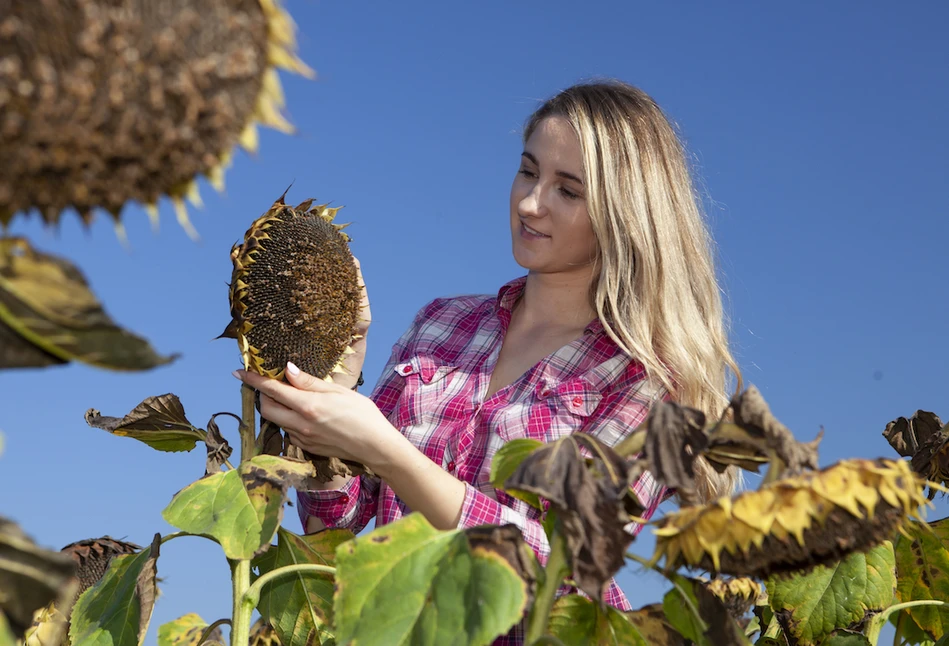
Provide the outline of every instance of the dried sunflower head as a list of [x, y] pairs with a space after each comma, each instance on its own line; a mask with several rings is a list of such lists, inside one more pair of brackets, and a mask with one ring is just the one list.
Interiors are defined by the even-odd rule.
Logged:
[[306, 372], [331, 382], [333, 372], [342, 372], [341, 362], [346, 353], [350, 353], [361, 303], [361, 293], [353, 257], [348, 245], [349, 238], [333, 220], [339, 209], [312, 205], [313, 200], [307, 200], [294, 208], [286, 205], [282, 195], [267, 212], [252, 224], [242, 243], [234, 246], [231, 252], [233, 271], [229, 294], [232, 319], [222, 336], [236, 338], [247, 370], [274, 378], [282, 378], [288, 360]]
[[655, 532], [657, 539], [655, 561], [664, 556], [666, 567], [671, 569], [684, 565], [737, 576], [763, 577], [773, 573], [794, 571], [832, 562], [852, 552], [864, 551], [888, 538], [910, 518], [919, 518], [919, 508], [927, 502], [923, 494], [924, 483], [904, 460], [845, 460], [825, 469], [773, 482], [756, 491], [746, 492], [734, 498], [720, 498], [706, 505], [685, 508], [661, 519]]
[[738, 577], [729, 579], [717, 578], [705, 584], [706, 589], [721, 600], [727, 610], [734, 618], [739, 619], [747, 612], [760, 596], [763, 590], [762, 586], [754, 580], [747, 577]]
[[235, 144], [255, 150], [257, 122], [288, 132], [292, 129], [281, 113], [283, 98], [277, 67], [311, 76], [312, 72], [295, 57], [294, 25], [277, 0], [130, 0], [73, 0], [67, 1], [9, 0], [0, 19], [0, 226], [18, 214], [37, 209], [50, 224], [57, 223], [63, 210], [73, 206], [87, 223], [97, 207], [112, 213], [121, 232], [120, 211], [130, 199], [149, 206], [149, 215], [157, 219], [156, 203], [163, 194], [173, 198], [180, 223], [193, 235], [182, 198], [197, 199], [195, 179], [201, 174], [220, 187]]

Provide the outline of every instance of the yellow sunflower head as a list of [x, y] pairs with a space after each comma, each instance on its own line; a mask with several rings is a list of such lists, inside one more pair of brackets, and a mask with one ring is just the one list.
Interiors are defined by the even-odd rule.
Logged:
[[864, 551], [889, 538], [910, 518], [919, 518], [920, 507], [928, 502], [923, 494], [924, 481], [914, 473], [905, 460], [844, 460], [828, 468], [773, 482], [756, 491], [746, 492], [733, 498], [721, 498], [702, 506], [687, 507], [660, 520], [655, 531], [657, 537], [655, 561], [664, 557], [666, 568], [673, 569], [683, 565], [728, 574], [761, 578], [773, 573], [794, 571], [835, 561], [851, 552]]

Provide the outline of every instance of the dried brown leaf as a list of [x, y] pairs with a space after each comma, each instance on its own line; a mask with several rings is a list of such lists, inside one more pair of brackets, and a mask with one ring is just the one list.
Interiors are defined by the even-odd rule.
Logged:
[[181, 403], [177, 396], [169, 393], [160, 396], [148, 397], [122, 418], [103, 416], [95, 409], [89, 409], [84, 416], [88, 426], [105, 430], [117, 436], [127, 436], [141, 441], [158, 450], [165, 451], [190, 451], [195, 447], [197, 442], [204, 440], [204, 434], [188, 421]]
[[692, 643], [687, 640], [672, 627], [667, 620], [661, 603], [646, 605], [638, 610], [627, 612], [626, 616], [636, 627], [647, 643], [653, 646], [688, 646]]
[[219, 428], [214, 419], [220, 415], [233, 415], [229, 413], [217, 413], [211, 417], [207, 424], [207, 434], [204, 440], [207, 446], [206, 475], [220, 472], [222, 466], [232, 454], [233, 450], [221, 433]]
[[65, 364], [67, 361], [52, 354], [35, 345], [20, 335], [0, 319], [0, 369], [17, 368], [31, 368]]
[[673, 402], [660, 402], [653, 407], [648, 416], [645, 449], [650, 471], [657, 480], [666, 486], [675, 489], [680, 498], [687, 504], [698, 499], [695, 487], [695, 461], [708, 444], [708, 438], [704, 431], [706, 418], [702, 411], [677, 404]]
[[930, 439], [934, 435], [939, 432], [943, 425], [939, 417], [933, 412], [918, 410], [911, 418], [899, 417], [886, 425], [883, 435], [890, 445], [903, 457], [913, 457]]
[[258, 441], [261, 454], [278, 456], [284, 455], [286, 448], [286, 443], [281, 428], [277, 425], [265, 419], [261, 419], [259, 437]]
[[[505, 488], [530, 492], [548, 499], [558, 512], [569, 547], [575, 581], [580, 589], [594, 599], [601, 599], [604, 585], [623, 566], [625, 549], [634, 538], [623, 528], [629, 521], [624, 511], [624, 500], [629, 484], [629, 468], [626, 462], [610, 448], [590, 435], [579, 433], [543, 446], [527, 456], [505, 483]], [[593, 459], [588, 463], [580, 449], [587, 450]]]

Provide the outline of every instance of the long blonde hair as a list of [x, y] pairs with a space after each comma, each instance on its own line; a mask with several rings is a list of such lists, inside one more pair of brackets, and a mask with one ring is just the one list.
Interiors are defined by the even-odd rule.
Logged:
[[[740, 390], [741, 374], [729, 350], [721, 298], [713, 261], [713, 243], [704, 222], [681, 143], [659, 106], [645, 92], [617, 80], [574, 85], [545, 102], [528, 120], [524, 134], [525, 142], [543, 119], [556, 115], [569, 121], [579, 138], [583, 159], [586, 201], [599, 249], [599, 273], [592, 286], [591, 301], [609, 336], [624, 352], [642, 363], [651, 379], [658, 380], [678, 403], [703, 410], [710, 418], [718, 418], [729, 402], [725, 384], [730, 369]], [[733, 492], [737, 481], [737, 470], [733, 468], [720, 475], [700, 459], [695, 483], [703, 500]]]

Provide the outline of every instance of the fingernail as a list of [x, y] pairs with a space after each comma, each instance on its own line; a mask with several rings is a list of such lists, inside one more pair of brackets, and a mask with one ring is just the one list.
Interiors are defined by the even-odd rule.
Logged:
[[241, 380], [241, 376], [239, 372], [239, 371], [236, 370], [231, 373], [236, 379]]
[[288, 373], [295, 376], [299, 374], [300, 372], [299, 368], [292, 362], [287, 362], [287, 369]]

